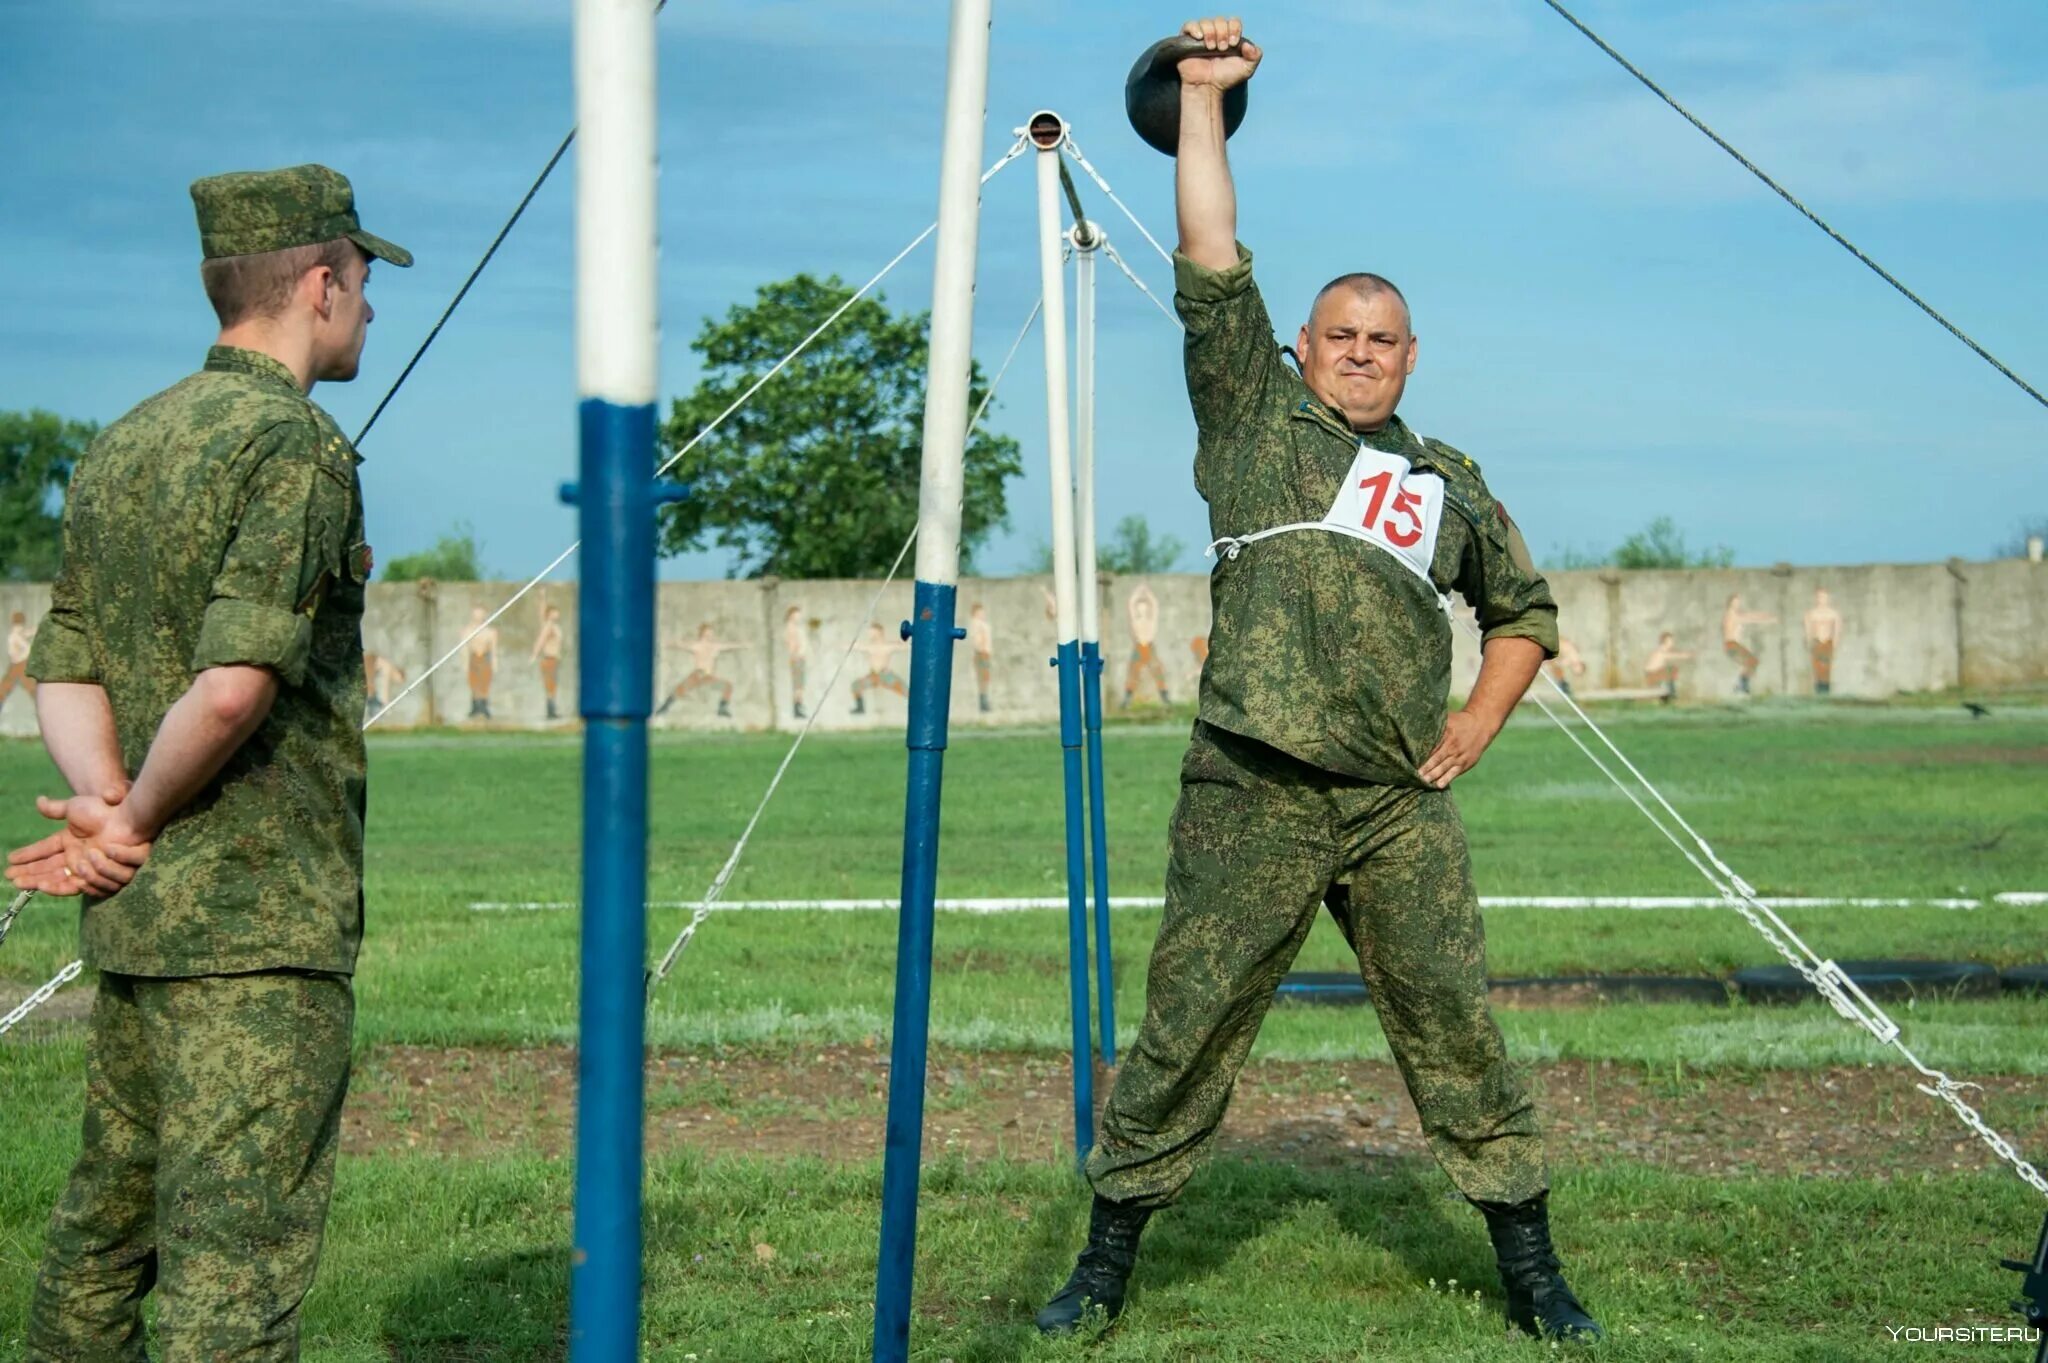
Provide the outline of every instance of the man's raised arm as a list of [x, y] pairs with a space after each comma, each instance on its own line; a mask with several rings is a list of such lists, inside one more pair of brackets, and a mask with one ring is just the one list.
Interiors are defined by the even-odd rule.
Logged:
[[1180, 61], [1181, 113], [1176, 168], [1176, 195], [1180, 250], [1190, 261], [1213, 270], [1226, 270], [1238, 264], [1236, 197], [1227, 158], [1223, 114], [1224, 92], [1250, 78], [1263, 55], [1257, 45], [1242, 39], [1242, 22], [1234, 17], [1190, 21], [1183, 30], [1187, 37], [1201, 40], [1214, 56], [1191, 56]]

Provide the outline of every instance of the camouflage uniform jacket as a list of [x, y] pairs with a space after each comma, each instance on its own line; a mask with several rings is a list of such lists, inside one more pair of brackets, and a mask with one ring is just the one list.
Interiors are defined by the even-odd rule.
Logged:
[[1185, 377], [1199, 433], [1196, 486], [1209, 505], [1212, 537], [1239, 537], [1279, 526], [1319, 520], [1329, 510], [1362, 440], [1443, 478], [1445, 504], [1428, 584], [1376, 545], [1316, 529], [1275, 535], [1220, 561], [1213, 575], [1211, 651], [1202, 676], [1199, 716], [1221, 728], [1256, 739], [1323, 769], [1383, 784], [1420, 787], [1417, 769], [1440, 739], [1445, 722], [1453, 636], [1439, 595], [1456, 590], [1473, 606], [1485, 638], [1526, 637], [1557, 653], [1556, 603], [1503, 508], [1491, 497], [1474, 461], [1440, 441], [1422, 440], [1398, 419], [1361, 438], [1285, 363], [1251, 270], [1251, 253], [1240, 245], [1238, 265], [1215, 272], [1176, 254], [1177, 309], [1186, 326]]
[[29, 668], [40, 682], [98, 683], [109, 697], [125, 766], [137, 772], [166, 713], [202, 669], [226, 665], [266, 666], [281, 680], [273, 709], [212, 782], [163, 829], [146, 864], [120, 893], [82, 908], [84, 955], [97, 968], [142, 976], [177, 977], [285, 968], [351, 973], [361, 937], [365, 751], [359, 725], [364, 706], [361, 622], [369, 564], [355, 451], [330, 418], [301, 391], [283, 365], [254, 351], [214, 346], [202, 371], [142, 403], [103, 432], [79, 462], [66, 499], [62, 568]]

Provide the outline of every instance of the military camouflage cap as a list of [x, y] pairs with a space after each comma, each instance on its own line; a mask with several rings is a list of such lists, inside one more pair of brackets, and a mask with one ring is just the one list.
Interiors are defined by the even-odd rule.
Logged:
[[347, 237], [372, 256], [401, 267], [410, 266], [414, 257], [405, 249], [361, 229], [349, 180], [338, 172], [316, 163], [270, 171], [229, 173], [197, 180], [189, 187], [197, 215], [204, 258], [210, 259], [275, 251]]

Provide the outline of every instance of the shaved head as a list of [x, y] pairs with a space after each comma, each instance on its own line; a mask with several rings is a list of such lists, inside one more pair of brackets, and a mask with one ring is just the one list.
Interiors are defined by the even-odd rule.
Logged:
[[1333, 279], [1319, 290], [1312, 304], [1310, 318], [1312, 323], [1324, 302], [1332, 293], [1347, 290], [1362, 297], [1385, 294], [1398, 300], [1409, 330], [1412, 334], [1412, 315], [1404, 295], [1394, 283], [1383, 276], [1369, 272], [1351, 272]]

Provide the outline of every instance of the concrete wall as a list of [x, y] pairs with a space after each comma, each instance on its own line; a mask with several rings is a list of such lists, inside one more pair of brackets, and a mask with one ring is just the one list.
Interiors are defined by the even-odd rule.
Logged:
[[[1748, 611], [1771, 618], [1742, 625], [1740, 640], [1757, 658], [1749, 689], [1756, 695], [1811, 695], [1816, 674], [1801, 622], [1823, 589], [1842, 620], [1833, 668], [1833, 696], [1870, 698], [1950, 688], [1993, 689], [2048, 683], [2048, 565], [2008, 559], [1992, 563], [1551, 574], [1563, 631], [1585, 666], [1569, 678], [1580, 695], [1645, 692], [1644, 662], [1664, 631], [1683, 652], [1676, 683], [1678, 699], [1718, 699], [1736, 694], [1742, 666], [1724, 649], [1722, 615], [1731, 595]], [[814, 707], [821, 727], [899, 729], [904, 716], [909, 656], [897, 633], [912, 604], [908, 582], [883, 590], [872, 630], [862, 626], [878, 588], [869, 581], [665, 583], [658, 605], [657, 726], [689, 729], [793, 728]], [[576, 711], [574, 584], [553, 584], [521, 601], [497, 623], [494, 649], [455, 658], [379, 723], [395, 727], [442, 723], [530, 727], [566, 722]], [[1057, 707], [1049, 578], [967, 579], [960, 591], [961, 624], [973, 632], [956, 650], [953, 707], [956, 724], [1051, 722]], [[1192, 700], [1210, 629], [1205, 574], [1113, 578], [1103, 584], [1104, 692], [1110, 708]], [[510, 583], [454, 583], [426, 589], [409, 583], [372, 585], [364, 635], [373, 689], [391, 699], [517, 589]], [[534, 653], [544, 609], [559, 610], [562, 642], [553, 722]], [[31, 630], [47, 608], [48, 588], [37, 584], [0, 584], [0, 628], [19, 610]], [[0, 703], [0, 734], [33, 734], [33, 708], [24, 688], [14, 683]], [[1463, 693], [1477, 672], [1478, 650], [1461, 625], [1454, 654], [1454, 690]], [[850, 642], [858, 644], [833, 695], [820, 699]], [[1130, 604], [1144, 593], [1157, 605], [1150, 618]]]

